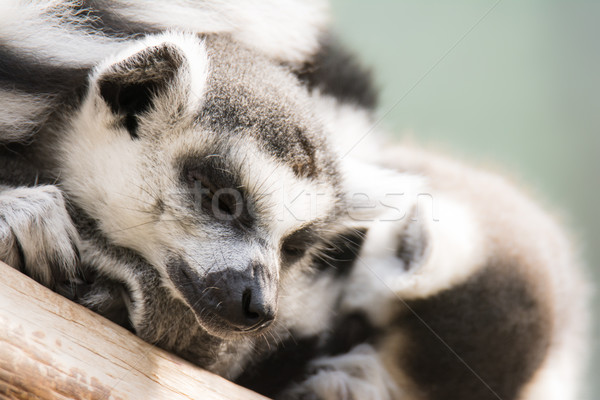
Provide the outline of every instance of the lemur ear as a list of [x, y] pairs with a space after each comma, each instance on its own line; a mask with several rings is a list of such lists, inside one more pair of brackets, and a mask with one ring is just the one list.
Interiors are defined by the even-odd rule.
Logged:
[[431, 197], [427, 196], [426, 183], [422, 177], [387, 169], [347, 157], [341, 163], [344, 173], [343, 183], [347, 197], [346, 203], [348, 216], [353, 225], [358, 226], [358, 224], [369, 227], [369, 236], [362, 255], [376, 259], [387, 258], [400, 267], [394, 274], [413, 272], [426, 260], [430, 244], [428, 226], [430, 211], [425, 204], [421, 205], [421, 196], [425, 201]]
[[430, 245], [430, 234], [427, 230], [427, 226], [423, 216], [419, 216], [417, 204], [410, 213], [405, 224], [395, 234], [396, 245], [395, 248], [395, 257], [401, 262], [404, 272], [411, 272], [416, 270], [426, 261]]
[[162, 92], [176, 79], [177, 73], [184, 63], [184, 57], [180, 50], [170, 43], [163, 43], [154, 46], [148, 47], [110, 66], [102, 72], [97, 82], [100, 95], [110, 108], [112, 112], [121, 118], [121, 122], [133, 138], [137, 138], [138, 119], [141, 114], [149, 110], [155, 98]]

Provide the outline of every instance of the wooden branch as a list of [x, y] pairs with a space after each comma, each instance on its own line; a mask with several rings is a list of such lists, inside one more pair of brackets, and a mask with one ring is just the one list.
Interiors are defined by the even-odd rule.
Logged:
[[0, 398], [21, 399], [143, 399], [261, 400], [266, 398], [201, 369], [145, 342], [129, 332], [85, 308], [69, 301], [37, 283], [14, 269], [0, 262]]

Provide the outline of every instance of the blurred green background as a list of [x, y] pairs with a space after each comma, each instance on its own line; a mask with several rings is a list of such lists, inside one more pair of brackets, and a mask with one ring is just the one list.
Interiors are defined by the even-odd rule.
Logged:
[[[399, 135], [410, 134], [417, 142], [443, 149], [474, 162], [495, 165], [529, 185], [542, 201], [561, 216], [578, 239], [592, 279], [600, 283], [600, 213], [598, 209], [600, 192], [600, 1], [534, 0], [449, 1], [385, 0], [334, 0], [333, 5], [334, 24], [343, 41], [360, 56], [364, 64], [372, 68], [381, 92], [380, 115], [385, 115], [381, 124]], [[596, 378], [600, 365], [600, 321], [595, 319], [593, 359], [589, 380], [589, 400], [600, 398], [600, 380]], [[600, 310], [600, 301], [596, 295], [594, 314]]]

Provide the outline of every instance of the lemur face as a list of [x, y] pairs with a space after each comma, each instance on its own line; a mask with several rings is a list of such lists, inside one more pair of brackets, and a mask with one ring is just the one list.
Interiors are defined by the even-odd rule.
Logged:
[[89, 93], [66, 135], [61, 148], [64, 168], [60, 175], [66, 189], [77, 204], [99, 222], [100, 229], [113, 244], [135, 250], [159, 271], [166, 286], [193, 309], [201, 326], [214, 336], [229, 337], [263, 330], [276, 316], [280, 280], [292, 266], [302, 259], [313, 238], [335, 217], [340, 197], [335, 164], [320, 134], [321, 127], [311, 113], [308, 96], [286, 70], [222, 37], [201, 39], [193, 35], [166, 34], [144, 39], [126, 53], [99, 66], [91, 78]]

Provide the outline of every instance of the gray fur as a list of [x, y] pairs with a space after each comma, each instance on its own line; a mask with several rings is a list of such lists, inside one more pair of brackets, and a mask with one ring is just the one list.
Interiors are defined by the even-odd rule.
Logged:
[[208, 53], [211, 60], [212, 73], [208, 79], [207, 97], [199, 117], [200, 123], [215, 131], [233, 136], [250, 136], [260, 141], [262, 147], [276, 158], [289, 164], [296, 175], [300, 177], [328, 179], [335, 183], [337, 176], [333, 157], [323, 134], [323, 129], [313, 112], [305, 91], [298, 83], [291, 73], [228, 38], [215, 36], [207, 38]]

